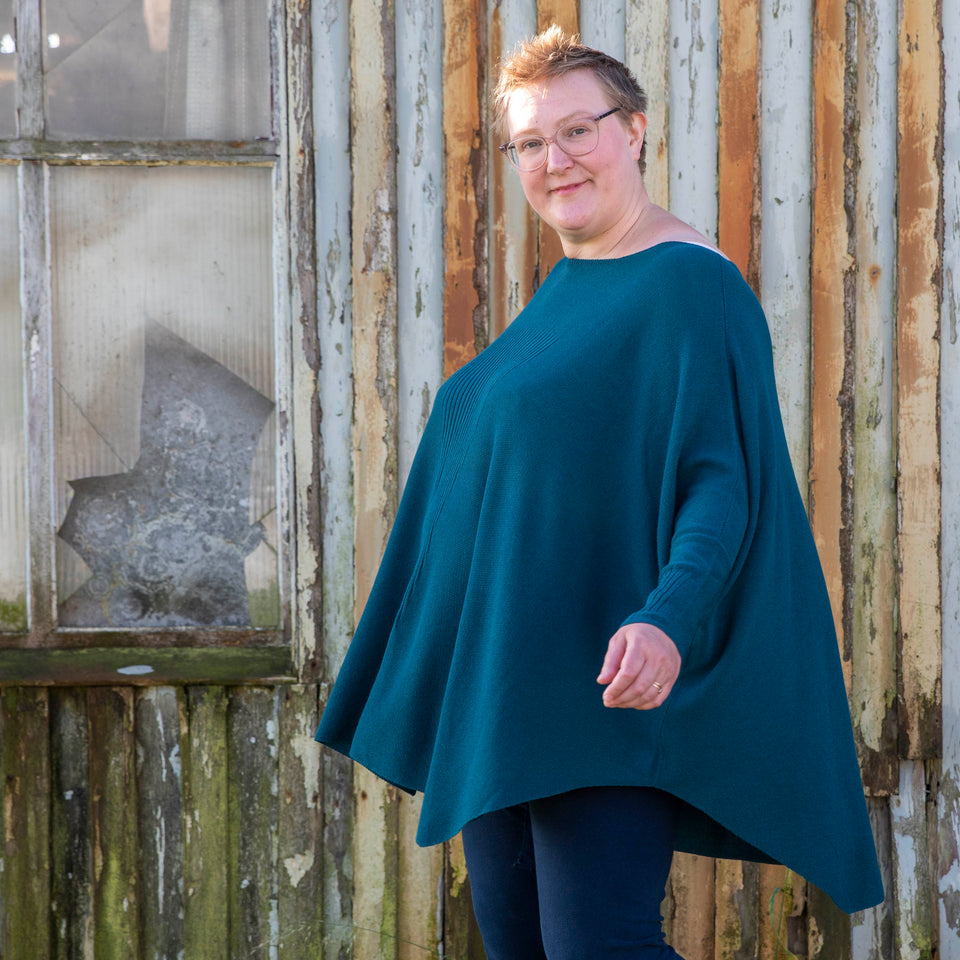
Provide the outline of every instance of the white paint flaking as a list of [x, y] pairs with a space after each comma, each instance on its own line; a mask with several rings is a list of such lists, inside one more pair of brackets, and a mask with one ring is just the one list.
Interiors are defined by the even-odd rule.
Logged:
[[314, 862], [314, 854], [312, 850], [297, 854], [284, 858], [283, 863], [288, 875], [291, 885], [296, 888], [305, 875], [313, 868]]

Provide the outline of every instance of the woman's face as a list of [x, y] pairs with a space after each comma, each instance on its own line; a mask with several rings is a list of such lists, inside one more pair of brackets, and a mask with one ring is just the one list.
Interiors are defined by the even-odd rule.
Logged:
[[[591, 153], [574, 158], [566, 154], [554, 143], [549, 144], [546, 162], [536, 171], [518, 172], [527, 200], [542, 219], [559, 233], [566, 256], [600, 256], [620, 239], [639, 214], [643, 204], [644, 191], [638, 164], [645, 126], [644, 114], [625, 115], [617, 113], [598, 122], [599, 137], [597, 147]], [[592, 118], [611, 109], [600, 83], [590, 69], [579, 69], [543, 83], [520, 88], [511, 95], [506, 113], [509, 140], [527, 134], [553, 138], [560, 126], [573, 119]]]

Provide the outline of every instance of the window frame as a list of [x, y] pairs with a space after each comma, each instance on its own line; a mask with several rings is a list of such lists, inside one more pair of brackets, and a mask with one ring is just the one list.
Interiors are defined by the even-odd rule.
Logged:
[[[293, 384], [305, 378], [293, 376], [293, 320], [308, 324], [317, 307], [301, 295], [312, 288], [312, 208], [312, 162], [303, 133], [310, 130], [309, 113], [287, 114], [288, 92], [299, 104], [309, 104], [309, 16], [280, 0], [269, 0], [271, 138], [240, 142], [203, 140], [163, 141], [48, 140], [45, 136], [42, 52], [42, 0], [13, 0], [16, 30], [18, 137], [0, 140], [0, 163], [16, 165], [19, 214], [20, 295], [27, 459], [27, 633], [0, 632], [0, 684], [181, 683], [233, 683], [309, 679], [315, 674], [312, 626], [294, 623], [305, 616], [295, 598], [293, 411]], [[205, 627], [86, 629], [57, 626], [56, 525], [53, 469], [53, 383], [49, 171], [54, 165], [174, 166], [183, 165], [272, 167], [272, 223], [275, 391], [277, 431], [278, 586], [282, 620], [277, 628]], [[294, 264], [302, 276], [290, 275]], [[301, 389], [309, 403], [310, 388]]]

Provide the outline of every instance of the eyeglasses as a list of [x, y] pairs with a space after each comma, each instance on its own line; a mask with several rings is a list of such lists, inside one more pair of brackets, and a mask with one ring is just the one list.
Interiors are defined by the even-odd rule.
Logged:
[[524, 172], [531, 172], [540, 168], [547, 161], [548, 145], [554, 142], [565, 153], [570, 156], [582, 156], [591, 152], [596, 148], [599, 138], [598, 121], [619, 111], [621, 107], [615, 107], [595, 117], [579, 119], [567, 123], [558, 130], [554, 137], [526, 136], [519, 137], [500, 145], [499, 150], [505, 154], [516, 168]]

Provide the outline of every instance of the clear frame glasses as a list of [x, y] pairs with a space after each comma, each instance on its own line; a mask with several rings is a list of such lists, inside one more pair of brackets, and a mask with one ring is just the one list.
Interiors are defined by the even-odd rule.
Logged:
[[571, 121], [562, 126], [553, 137], [531, 136], [522, 136], [502, 144], [499, 148], [517, 169], [523, 172], [532, 172], [543, 166], [547, 159], [549, 143], [554, 143], [569, 156], [582, 156], [594, 151], [599, 141], [599, 121], [619, 111], [621, 107], [615, 107], [592, 118], [583, 118]]

